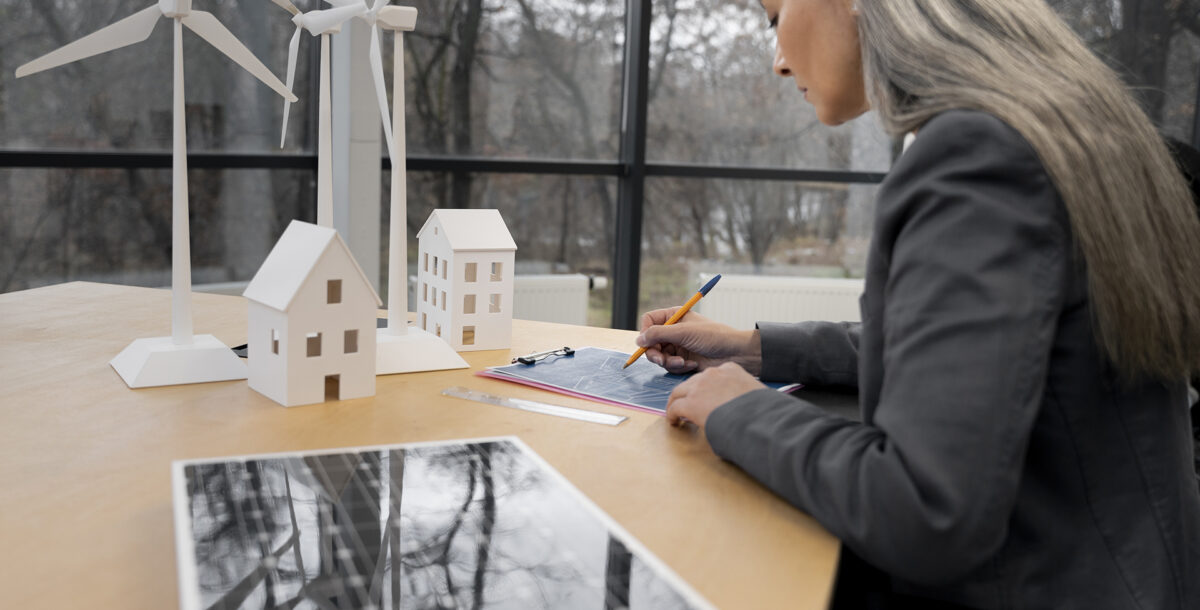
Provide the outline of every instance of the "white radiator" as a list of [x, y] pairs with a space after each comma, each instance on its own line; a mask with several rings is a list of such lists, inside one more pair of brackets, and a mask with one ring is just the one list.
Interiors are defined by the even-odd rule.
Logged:
[[[721, 281], [697, 304], [696, 311], [716, 321], [741, 329], [753, 329], [756, 322], [794, 322], [812, 320], [837, 321], [860, 321], [859, 298], [863, 290], [863, 281], [855, 279], [816, 278], [740, 275], [723, 275]], [[698, 286], [708, 281], [713, 275], [701, 273]]]
[[589, 287], [589, 278], [581, 274], [564, 274], [560, 275], [514, 275], [513, 317], [519, 319], [562, 323], [578, 325], [587, 325]]

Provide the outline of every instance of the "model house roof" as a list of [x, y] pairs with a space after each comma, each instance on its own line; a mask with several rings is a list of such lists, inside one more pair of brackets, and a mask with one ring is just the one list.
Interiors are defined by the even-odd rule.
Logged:
[[436, 209], [432, 213], [416, 237], [430, 237], [426, 232], [436, 225], [440, 227], [452, 250], [458, 251], [517, 250], [517, 247], [498, 210], [492, 209]]
[[287, 311], [294, 297], [326, 252], [332, 249], [340, 251], [340, 255], [348, 258], [362, 283], [367, 287], [379, 307], [383, 303], [336, 230], [299, 221], [293, 220], [277, 242], [242, 295], [247, 298], [281, 311]]

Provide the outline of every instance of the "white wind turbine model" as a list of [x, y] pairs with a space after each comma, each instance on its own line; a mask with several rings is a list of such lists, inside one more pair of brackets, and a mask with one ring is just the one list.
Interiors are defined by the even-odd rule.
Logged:
[[143, 41], [149, 37], [161, 17], [174, 20], [174, 46], [172, 258], [172, 336], [136, 339], [110, 362], [130, 388], [241, 379], [247, 378], [246, 367], [229, 348], [211, 335], [193, 335], [191, 304], [191, 279], [184, 102], [184, 77], [182, 47], [182, 28], [186, 26], [286, 99], [295, 100], [295, 96], [243, 45], [210, 13], [191, 9], [192, 0], [161, 0], [152, 6], [22, 66], [15, 73], [19, 78]]
[[[469, 365], [444, 340], [422, 329], [407, 325], [407, 228], [405, 90], [403, 32], [414, 30], [418, 12], [416, 8], [408, 7], [384, 6], [378, 11], [377, 26], [394, 32], [392, 132], [394, 136], [389, 151], [392, 167], [390, 198], [389, 247], [388, 326], [377, 331], [377, 374], [386, 374], [464, 368]], [[373, 26], [372, 55], [378, 55], [378, 32]]]
[[[403, 32], [414, 30], [418, 12], [415, 8], [389, 6], [389, 0], [375, 0], [370, 8], [361, 0], [324, 0], [336, 8], [301, 13], [290, 0], [271, 0], [292, 14], [298, 29], [290, 44], [287, 83], [293, 85], [300, 28], [322, 37], [319, 115], [318, 226], [332, 226], [332, 158], [330, 142], [329, 35], [338, 32], [345, 21], [357, 17], [371, 25], [369, 59], [389, 155], [392, 162], [391, 209], [389, 259], [388, 326], [377, 333], [377, 374], [384, 374], [464, 368], [469, 365], [444, 340], [426, 331], [407, 326], [407, 253], [404, 90]], [[380, 27], [396, 32], [393, 83], [393, 116], [390, 121], [380, 47]], [[285, 103], [284, 138], [289, 111]]]
[[[335, 8], [310, 11], [306, 13], [300, 12], [291, 0], [271, 0], [276, 4], [289, 11], [297, 28], [290, 42], [287, 81], [288, 88], [293, 86], [301, 30], [307, 30], [312, 36], [321, 36], [321, 48], [318, 145], [318, 192], [317, 225], [333, 227], [332, 152], [332, 131], [330, 77], [330, 36], [339, 32], [346, 21], [358, 17], [372, 25], [372, 36], [369, 60], [389, 153], [393, 147], [391, 126], [387, 119], [387, 99], [377, 30], [374, 26], [379, 12], [390, 0], [376, 0], [369, 9], [363, 0], [323, 0]], [[281, 148], [285, 139], [291, 104], [285, 103]]]

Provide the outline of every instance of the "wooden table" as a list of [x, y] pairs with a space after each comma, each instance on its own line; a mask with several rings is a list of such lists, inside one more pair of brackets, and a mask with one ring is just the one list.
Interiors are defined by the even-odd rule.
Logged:
[[[171, 608], [178, 601], [169, 464], [178, 459], [511, 435], [522, 439], [711, 602], [722, 608], [826, 608], [839, 552], [838, 542], [813, 521], [713, 454], [697, 431], [672, 428], [659, 416], [584, 401], [471, 375], [482, 367], [508, 363], [511, 356], [563, 345], [631, 349], [633, 332], [515, 320], [512, 350], [463, 353], [473, 369], [378, 377], [376, 397], [286, 409], [249, 389], [244, 381], [129, 390], [107, 362], [135, 338], [170, 335], [169, 291], [86, 283], [71, 283], [0, 295], [0, 566], [0, 608]], [[443, 397], [438, 392], [454, 385], [626, 415], [631, 419], [614, 428]], [[234, 346], [245, 341], [247, 306], [241, 297], [194, 295], [195, 328]]]

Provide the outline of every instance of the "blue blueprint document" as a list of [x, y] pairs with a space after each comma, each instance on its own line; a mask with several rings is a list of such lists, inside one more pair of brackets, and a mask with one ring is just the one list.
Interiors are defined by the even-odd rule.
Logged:
[[[512, 381], [580, 397], [661, 414], [665, 413], [669, 395], [674, 388], [687, 379], [688, 375], [671, 374], [661, 367], [642, 357], [627, 368], [622, 368], [629, 357], [627, 353], [591, 347], [577, 349], [571, 356], [551, 356], [532, 365], [520, 364], [489, 368], [480, 375]], [[768, 387], [787, 392], [800, 387], [795, 384], [767, 383]]]

